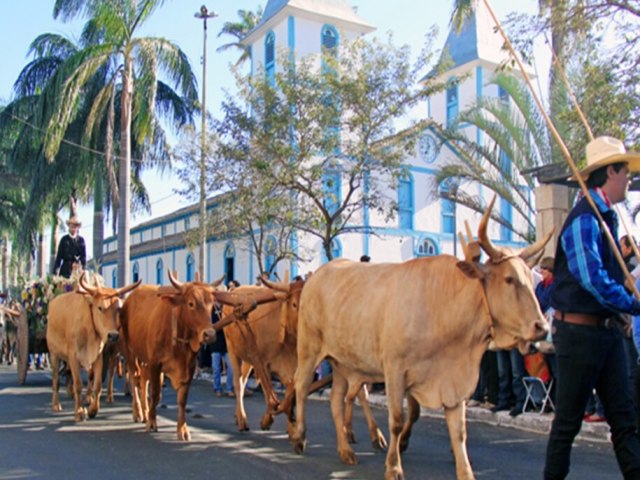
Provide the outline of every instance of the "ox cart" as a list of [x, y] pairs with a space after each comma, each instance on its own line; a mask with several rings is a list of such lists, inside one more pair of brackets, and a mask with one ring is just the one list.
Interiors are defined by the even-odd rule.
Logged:
[[[81, 272], [75, 272], [71, 278], [49, 275], [25, 284], [20, 293], [20, 301], [17, 320], [16, 359], [18, 379], [20, 385], [25, 384], [29, 363], [29, 356], [33, 355], [34, 365], [35, 367], [35, 356], [48, 353], [46, 338], [46, 330], [48, 307], [51, 300], [58, 295], [77, 289], [78, 281]], [[93, 274], [93, 282], [102, 280], [99, 275]]]

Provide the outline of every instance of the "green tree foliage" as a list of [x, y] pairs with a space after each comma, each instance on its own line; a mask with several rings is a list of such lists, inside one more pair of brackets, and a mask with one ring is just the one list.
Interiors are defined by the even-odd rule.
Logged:
[[240, 9], [237, 13], [240, 21], [232, 22], [225, 22], [218, 36], [227, 35], [233, 37], [235, 40], [222, 45], [215, 50], [219, 53], [233, 48], [241, 51], [241, 55], [234, 65], [239, 66], [246, 62], [250, 58], [251, 54], [250, 48], [241, 43], [245, 36], [259, 24], [263, 14], [262, 6], [258, 6], [255, 12], [248, 10]]

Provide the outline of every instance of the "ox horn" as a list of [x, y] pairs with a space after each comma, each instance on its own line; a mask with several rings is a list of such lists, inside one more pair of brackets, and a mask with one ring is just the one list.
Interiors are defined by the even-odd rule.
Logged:
[[195, 282], [197, 283], [201, 283], [201, 276], [199, 271], [196, 271], [195, 274]]
[[85, 277], [86, 271], [83, 271], [79, 279], [79, 284], [82, 288], [84, 290], [93, 296], [97, 295], [98, 289], [97, 287], [92, 287], [85, 283]]
[[519, 253], [519, 256], [526, 261], [531, 257], [542, 251], [551, 238], [555, 230], [555, 224], [548, 233], [533, 244], [526, 247]]
[[173, 273], [169, 268], [168, 272], [168, 276], [171, 283], [179, 292], [184, 292], [185, 287], [183, 283], [181, 283], [176, 277], [175, 278]]
[[264, 275], [259, 277], [260, 281], [266, 286], [274, 290], [286, 293], [290, 293], [290, 284], [283, 282], [274, 282], [270, 281], [266, 275]]
[[226, 276], [226, 274], [223, 274], [219, 279], [211, 283], [211, 286], [215, 288], [221, 285], [224, 280]]
[[141, 283], [143, 279], [139, 279], [137, 282], [121, 288], [117, 290], [115, 296], [122, 297], [122, 296], [138, 287]]
[[479, 243], [482, 248], [492, 260], [497, 260], [504, 256], [502, 252], [492, 244], [487, 234], [487, 225], [496, 199], [496, 195], [494, 195], [489, 205], [482, 218], [478, 231], [478, 239]]

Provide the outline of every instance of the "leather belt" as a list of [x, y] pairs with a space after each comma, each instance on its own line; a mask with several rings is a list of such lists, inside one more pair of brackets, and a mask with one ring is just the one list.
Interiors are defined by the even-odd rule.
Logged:
[[595, 315], [579, 313], [572, 313], [555, 311], [554, 320], [561, 321], [568, 323], [579, 325], [599, 327], [610, 328], [614, 328], [617, 320], [617, 316], [603, 317]]

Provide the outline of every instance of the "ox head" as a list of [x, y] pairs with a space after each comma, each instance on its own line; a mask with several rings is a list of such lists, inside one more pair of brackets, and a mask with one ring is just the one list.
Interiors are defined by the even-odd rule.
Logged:
[[211, 316], [215, 298], [213, 293], [224, 277], [212, 284], [203, 283], [197, 278], [195, 282], [180, 282], [170, 270], [168, 274], [172, 286], [159, 287], [158, 294], [164, 301], [168, 302], [176, 309], [174, 313], [177, 323], [183, 331], [180, 335], [186, 339], [193, 351], [198, 351], [201, 344], [208, 344], [215, 341], [216, 335], [211, 323]]
[[548, 329], [547, 323], [541, 312], [535, 294], [531, 269], [536, 262], [553, 233], [553, 230], [534, 244], [519, 251], [493, 246], [487, 234], [487, 226], [495, 200], [495, 195], [482, 219], [478, 231], [478, 245], [490, 258], [483, 264], [478, 263], [479, 249], [473, 249], [475, 241], [467, 245], [463, 242], [466, 260], [458, 263], [458, 267], [469, 277], [479, 279], [483, 285], [484, 305], [490, 316], [493, 340], [497, 348], [508, 349], [518, 346], [523, 350], [527, 342], [536, 341], [546, 336]]
[[138, 287], [141, 283], [141, 279], [133, 284], [117, 289], [88, 285], [85, 280], [85, 272], [83, 272], [79, 279], [79, 286], [78, 293], [84, 295], [90, 309], [91, 317], [95, 331], [104, 342], [116, 342], [119, 338], [120, 317], [119, 315], [124, 295]]

